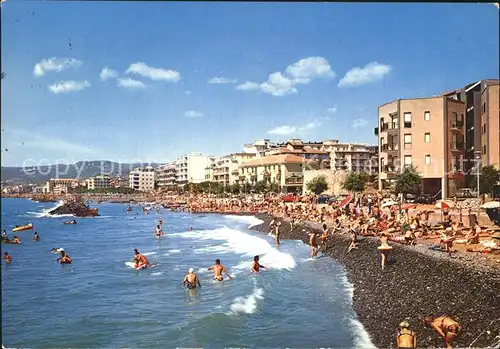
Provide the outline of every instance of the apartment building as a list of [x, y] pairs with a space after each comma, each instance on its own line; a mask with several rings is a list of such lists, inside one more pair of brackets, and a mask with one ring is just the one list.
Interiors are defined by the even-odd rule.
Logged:
[[188, 183], [200, 183], [205, 181], [205, 169], [216, 160], [214, 157], [204, 155], [198, 152], [191, 152], [193, 153], [186, 154], [178, 158], [176, 162], [176, 185], [182, 186]]
[[111, 186], [115, 188], [122, 188], [129, 187], [129, 179], [122, 177], [119, 176], [111, 178]]
[[364, 172], [374, 176], [378, 174], [378, 146], [374, 145], [369, 145], [357, 143], [341, 143], [337, 141], [335, 143], [331, 143], [325, 146], [324, 149], [329, 151], [330, 165], [331, 169], [336, 171], [357, 172]]
[[105, 174], [101, 174], [88, 178], [87, 181], [87, 188], [92, 190], [99, 189], [109, 188], [113, 187], [112, 183], [112, 179], [109, 175]]
[[255, 153], [234, 153], [227, 155], [223, 156], [216, 160], [213, 166], [209, 172], [213, 175], [210, 180], [217, 182], [224, 186], [228, 186], [233, 184], [238, 181], [239, 173], [239, 166], [244, 163], [251, 160], [255, 159], [258, 155]]
[[149, 191], [154, 189], [155, 187], [156, 172], [152, 166], [148, 166], [146, 167], [136, 168], [129, 173], [129, 184], [130, 188], [140, 191]]
[[[468, 84], [464, 87], [459, 89], [446, 92], [441, 95], [452, 99], [459, 100], [465, 103], [466, 114], [465, 115], [465, 142], [464, 167], [466, 186], [471, 187], [475, 187], [475, 166], [477, 161], [475, 159], [480, 152], [483, 164], [495, 164], [494, 154], [491, 162], [484, 152], [490, 148], [488, 142], [490, 141], [495, 143], [495, 139], [498, 140], [498, 126], [496, 126], [497, 136], [484, 139], [487, 132], [484, 131], [484, 125], [491, 122], [493, 127], [489, 128], [494, 135], [495, 126], [494, 125], [499, 116], [498, 107], [498, 86], [500, 80], [496, 79], [487, 79], [473, 82]], [[495, 144], [491, 144], [491, 148], [496, 149]], [[487, 100], [491, 100], [494, 103], [488, 103]], [[495, 107], [495, 96], [497, 102]], [[491, 96], [489, 99], [485, 96]], [[486, 150], [483, 148], [486, 144]]]
[[46, 182], [45, 188], [45, 192], [49, 193], [53, 193], [58, 195], [61, 194], [65, 194], [71, 191], [71, 190], [79, 185], [79, 181], [76, 180], [72, 178], [53, 178]]
[[248, 183], [254, 185], [259, 181], [265, 181], [268, 183], [275, 183], [279, 184], [283, 193], [288, 193], [293, 192], [302, 193], [302, 188], [304, 175], [303, 174], [304, 167], [307, 161], [301, 157], [294, 155], [272, 155], [264, 157], [258, 158], [244, 162], [240, 166], [238, 181], [239, 184]]
[[500, 169], [500, 99], [499, 101], [500, 93], [500, 79], [495, 82], [485, 83], [482, 85], [481, 97], [481, 166], [493, 165], [498, 169]]
[[254, 154], [257, 156], [265, 156], [267, 151], [273, 147], [275, 147], [275, 143], [272, 142], [268, 139], [256, 139], [250, 144], [245, 144], [243, 148], [243, 153], [247, 153]]
[[157, 179], [159, 188], [168, 188], [176, 185], [177, 175], [177, 170], [176, 161], [161, 165], [157, 168]]
[[456, 190], [464, 185], [464, 177], [459, 170], [463, 162], [465, 152], [464, 141], [465, 128], [464, 123], [466, 109], [464, 102], [444, 96], [438, 96], [429, 98], [401, 99], [383, 105], [378, 108], [378, 126], [374, 133], [378, 135], [379, 157], [379, 190], [390, 186], [398, 173], [402, 173], [403, 167], [411, 165], [415, 166], [422, 176], [421, 191], [434, 195], [439, 193], [443, 198], [452, 196]]
[[323, 142], [304, 142], [300, 139], [291, 139], [286, 142], [278, 144], [267, 151], [266, 152], [266, 156], [279, 155], [293, 155], [301, 157], [306, 160], [315, 160], [319, 167], [320, 163], [323, 168], [330, 168], [329, 156], [328, 152], [322, 150], [323, 146]]

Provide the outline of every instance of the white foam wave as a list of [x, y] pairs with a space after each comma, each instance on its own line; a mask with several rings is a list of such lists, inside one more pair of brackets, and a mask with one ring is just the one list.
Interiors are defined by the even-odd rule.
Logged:
[[170, 253], [179, 253], [182, 251], [179, 249], [172, 249], [167, 251]]
[[156, 252], [147, 252], [142, 254], [145, 256], [148, 256], [155, 255], [158, 253]]
[[354, 331], [352, 332], [356, 333], [356, 347], [361, 348], [368, 348], [366, 349], [376, 348], [376, 347], [372, 342], [370, 337], [368, 333], [364, 328], [362, 324], [356, 319], [351, 319], [350, 322], [351, 322], [351, 326], [354, 327]]
[[57, 202], [57, 204], [53, 207], [45, 209], [40, 212], [28, 212], [26, 213], [30, 215], [39, 218], [45, 218], [47, 217], [52, 218], [67, 217], [71, 217], [75, 216], [71, 214], [55, 215], [51, 215], [49, 212], [63, 205], [65, 201], [61, 200]]
[[274, 269], [291, 269], [295, 267], [296, 263], [293, 257], [289, 254], [279, 251], [272, 246], [269, 242], [262, 238], [250, 234], [226, 227], [216, 229], [203, 231], [193, 231], [182, 233], [176, 233], [175, 236], [200, 240], [213, 240], [226, 241], [225, 245], [220, 245], [226, 247], [226, 251], [239, 253], [251, 257], [258, 255], [260, 256], [260, 262], [267, 267]]
[[241, 313], [252, 314], [256, 311], [257, 307], [258, 300], [263, 300], [264, 290], [261, 288], [255, 288], [251, 294], [245, 297], [236, 297], [230, 307], [232, 313]]
[[150, 274], [153, 276], [158, 276], [164, 274], [161, 272], [154, 272]]
[[220, 254], [229, 253], [228, 249], [229, 245], [227, 244], [223, 244], [221, 245], [209, 246], [205, 246], [194, 250], [192, 251], [196, 254], [209, 254], [216, 253]]
[[254, 216], [248, 216], [228, 215], [224, 216], [224, 217], [232, 220], [244, 223], [248, 223], [250, 228], [254, 226], [258, 225], [264, 222], [264, 221], [259, 219]]

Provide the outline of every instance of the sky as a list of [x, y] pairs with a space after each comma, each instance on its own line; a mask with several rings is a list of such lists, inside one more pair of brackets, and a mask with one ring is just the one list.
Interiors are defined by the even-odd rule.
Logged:
[[372, 3], [222, 3], [156, 2], [44, 2], [7, 0], [1, 4], [2, 71], [6, 74], [1, 87], [1, 166], [65, 163], [86, 160], [107, 160], [123, 162], [168, 162], [187, 152], [197, 152], [217, 156], [241, 151], [245, 143], [264, 138], [279, 141], [295, 138], [314, 141], [330, 139], [376, 144], [377, 107], [395, 99], [432, 96], [480, 79], [499, 77], [499, 9], [492, 4]]

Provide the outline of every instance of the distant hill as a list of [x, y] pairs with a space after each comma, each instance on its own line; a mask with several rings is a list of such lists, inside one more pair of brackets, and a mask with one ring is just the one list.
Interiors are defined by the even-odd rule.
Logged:
[[160, 165], [155, 163], [149, 164], [140, 163], [124, 164], [103, 160], [101, 161], [81, 161], [74, 164], [66, 165], [55, 165], [35, 167], [30, 168], [26, 167], [1, 167], [1, 178], [2, 182], [15, 183], [30, 183], [43, 184], [51, 178], [71, 178], [84, 179], [102, 173], [109, 174], [115, 176], [119, 175], [127, 177], [129, 173], [133, 168], [150, 165], [156, 169]]

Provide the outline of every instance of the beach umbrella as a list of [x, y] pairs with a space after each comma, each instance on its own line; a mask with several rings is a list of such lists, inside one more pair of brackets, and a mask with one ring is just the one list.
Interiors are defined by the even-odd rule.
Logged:
[[[406, 203], [402, 205], [401, 206], [401, 210], [403, 210], [403, 211], [417, 207], [417, 204]], [[392, 205], [391, 209], [395, 210], [398, 209], [398, 206], [394, 205]]]
[[492, 202], [488, 202], [480, 206], [481, 208], [485, 209], [489, 209], [500, 208], [500, 202], [498, 201], [490, 201]]
[[383, 208], [390, 207], [396, 205], [398, 205], [398, 203], [392, 200], [389, 200], [385, 202], [380, 206]]
[[339, 207], [344, 207], [350, 203], [352, 199], [352, 197], [353, 196], [349, 195], [340, 202]]
[[434, 207], [441, 210], [446, 209], [452, 208], [454, 205], [453, 203], [448, 201], [441, 200], [437, 202]]

